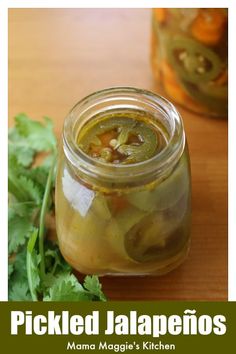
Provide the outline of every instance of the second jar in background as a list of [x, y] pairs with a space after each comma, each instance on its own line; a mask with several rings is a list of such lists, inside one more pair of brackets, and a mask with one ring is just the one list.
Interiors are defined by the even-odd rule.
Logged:
[[227, 43], [228, 33], [227, 29], [228, 19], [226, 9], [207, 8], [203, 9], [196, 8], [190, 9], [173, 9], [159, 8], [153, 10], [152, 43], [152, 64], [155, 77], [161, 82], [166, 92], [171, 99], [194, 112], [214, 116], [224, 117], [227, 116], [228, 76], [228, 52]]

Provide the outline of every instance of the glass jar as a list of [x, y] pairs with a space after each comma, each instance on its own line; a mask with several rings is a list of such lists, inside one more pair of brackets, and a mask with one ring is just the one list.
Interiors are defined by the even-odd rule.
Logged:
[[[94, 274], [103, 275], [107, 274], [126, 275], [163, 274], [178, 266], [185, 258], [189, 249], [190, 237], [190, 219], [191, 209], [190, 205], [191, 185], [190, 177], [189, 156], [181, 117], [172, 104], [165, 99], [148, 91], [132, 88], [121, 87], [108, 89], [94, 93], [76, 104], [65, 120], [63, 134], [63, 145], [59, 159], [56, 186], [56, 222], [59, 245], [64, 258], [77, 270], [85, 274]], [[162, 152], [145, 161], [128, 165], [116, 165], [96, 160], [82, 151], [78, 146], [77, 139], [78, 135], [88, 123], [108, 114], [126, 114], [130, 112], [134, 115], [141, 116], [149, 115], [153, 122], [160, 122], [168, 134], [168, 142]]]
[[152, 23], [152, 49], [151, 53], [153, 72], [158, 81], [161, 82], [166, 92], [171, 99], [194, 112], [214, 116], [227, 116], [228, 80], [228, 47], [227, 43], [228, 35], [227, 27], [228, 23], [227, 9], [213, 8], [191, 8], [185, 9], [161, 8], [153, 9]]

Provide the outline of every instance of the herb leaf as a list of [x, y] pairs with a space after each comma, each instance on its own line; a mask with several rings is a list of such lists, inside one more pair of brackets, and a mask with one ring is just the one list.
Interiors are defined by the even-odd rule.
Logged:
[[38, 229], [34, 228], [32, 232], [31, 233], [30, 238], [28, 242], [27, 249], [27, 273], [30, 291], [33, 301], [37, 301], [37, 292], [39, 289], [40, 283], [40, 279], [38, 266], [40, 262], [40, 255], [36, 253], [35, 246], [36, 241], [38, 234]]
[[29, 119], [27, 115], [22, 113], [15, 117], [16, 125], [16, 130], [21, 136], [25, 138], [25, 143], [37, 152], [48, 151], [56, 151], [56, 139], [53, 132], [53, 126], [51, 120], [47, 117], [44, 118], [46, 124], [43, 124], [40, 122]]
[[92, 300], [92, 296], [88, 293], [86, 292], [82, 286], [77, 280], [73, 274], [66, 274], [62, 273], [55, 279], [54, 283], [50, 289], [48, 295], [44, 297], [44, 301], [87, 301]]
[[[49, 118], [45, 118], [44, 124], [40, 122], [32, 120], [24, 114], [20, 114], [14, 118], [17, 125], [9, 130], [9, 171], [8, 175], [9, 203], [9, 212], [8, 216], [9, 226], [9, 300], [18, 301], [106, 301], [97, 276], [86, 276], [83, 286], [72, 273], [72, 269], [64, 260], [57, 245], [47, 241], [47, 228], [46, 217], [54, 214], [54, 205], [53, 198], [55, 179], [55, 166], [57, 153], [56, 148], [56, 139], [54, 135], [52, 123]], [[40, 165], [34, 166], [37, 159], [42, 152], [45, 156]]]
[[102, 293], [102, 288], [98, 278], [98, 277], [94, 275], [92, 276], [86, 276], [84, 282], [84, 286], [87, 290], [101, 301], [106, 301], [106, 298], [103, 292]]
[[32, 301], [29, 291], [28, 284], [25, 282], [18, 282], [14, 284], [13, 285], [9, 294], [9, 299], [12, 301]]
[[32, 230], [32, 225], [31, 221], [24, 217], [21, 217], [17, 215], [14, 215], [14, 216], [10, 218], [8, 227], [9, 239], [9, 253], [12, 254], [12, 253], [17, 251], [19, 246], [20, 246], [24, 245], [29, 234]]

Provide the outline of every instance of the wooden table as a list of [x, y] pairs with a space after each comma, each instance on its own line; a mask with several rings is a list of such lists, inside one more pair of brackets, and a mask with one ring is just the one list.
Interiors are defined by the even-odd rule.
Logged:
[[[134, 86], [161, 92], [153, 78], [149, 61], [150, 31], [150, 11], [146, 9], [14, 9], [9, 12], [9, 116], [12, 117], [22, 111], [37, 119], [45, 115], [54, 118], [56, 134], [60, 136], [63, 120], [70, 108], [84, 96], [96, 90], [111, 86]], [[102, 279], [104, 291], [111, 300], [227, 300], [227, 122], [195, 115], [181, 109], [189, 144], [191, 158], [193, 194], [192, 201], [192, 245], [188, 260], [177, 269], [164, 277], [106, 277]]]

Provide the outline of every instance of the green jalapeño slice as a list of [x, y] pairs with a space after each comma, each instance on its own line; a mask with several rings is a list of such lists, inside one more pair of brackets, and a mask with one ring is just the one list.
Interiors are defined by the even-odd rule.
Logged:
[[150, 122], [148, 116], [139, 115], [137, 111], [137, 114], [133, 113], [113, 113], [99, 119], [96, 118], [86, 126], [84, 126], [77, 139], [79, 147], [88, 155], [95, 159], [105, 163], [118, 164], [129, 164], [138, 163], [149, 159], [164, 149], [167, 143], [167, 137], [164, 128], [160, 126], [160, 122], [156, 125]]
[[180, 36], [176, 36], [169, 41], [167, 49], [170, 63], [172, 64], [175, 69], [177, 74], [183, 79], [187, 81], [192, 83], [207, 82], [216, 78], [220, 73], [222, 69], [221, 61], [218, 55], [214, 51], [192, 39]]

